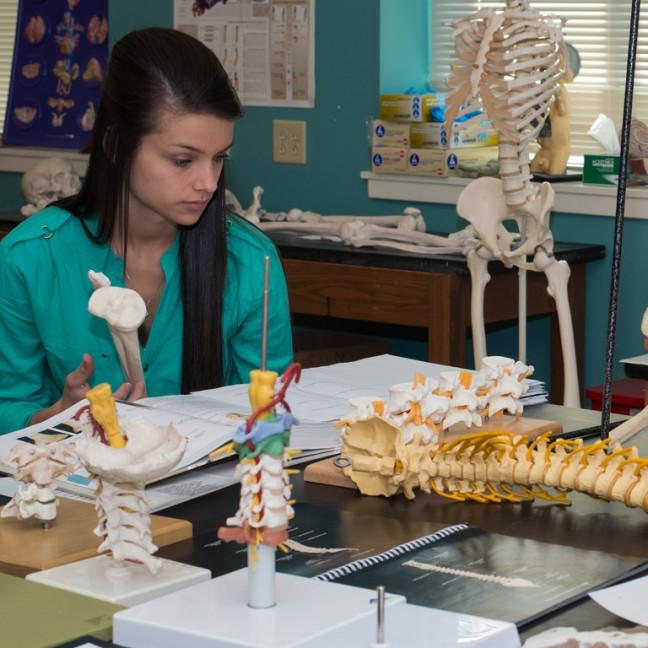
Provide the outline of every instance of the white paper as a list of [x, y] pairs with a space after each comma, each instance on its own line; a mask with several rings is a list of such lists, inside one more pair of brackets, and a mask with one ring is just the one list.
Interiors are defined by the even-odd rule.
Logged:
[[616, 615], [639, 625], [648, 626], [648, 606], [646, 602], [648, 598], [648, 575], [627, 582], [591, 592], [590, 597], [604, 608]]
[[242, 0], [214, 3], [202, 13], [196, 10], [194, 0], [174, 0], [174, 27], [195, 37], [212, 50], [221, 61], [244, 105], [302, 107], [313, 107], [315, 94], [314, 33], [315, 0]]
[[639, 355], [619, 360], [621, 363], [648, 366], [648, 353]]

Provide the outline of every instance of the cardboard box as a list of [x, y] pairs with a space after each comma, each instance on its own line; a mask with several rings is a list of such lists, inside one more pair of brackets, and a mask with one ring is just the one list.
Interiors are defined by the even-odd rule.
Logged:
[[412, 148], [455, 148], [474, 147], [497, 146], [499, 142], [499, 138], [491, 123], [487, 118], [483, 122], [468, 129], [461, 123], [456, 123], [453, 129], [451, 142], [443, 123], [429, 122], [410, 125], [410, 139]]
[[431, 118], [430, 113], [431, 108], [440, 105], [440, 100], [437, 94], [389, 94], [381, 95], [380, 100], [380, 119], [395, 122], [421, 122], [430, 121]]
[[373, 120], [372, 125], [372, 136], [371, 141], [373, 147], [384, 146], [410, 148], [410, 126], [408, 123], [396, 122], [390, 122], [382, 120]]
[[476, 148], [453, 149], [411, 148], [408, 153], [407, 162], [407, 173], [413, 175], [436, 176], [445, 176], [462, 175], [462, 166], [484, 164], [491, 160], [497, 160], [498, 152], [498, 147], [480, 147]]
[[584, 156], [583, 177], [583, 184], [617, 185], [620, 165], [620, 157], [603, 154], [599, 155], [593, 155], [587, 154]]
[[374, 147], [372, 150], [372, 172], [388, 174], [391, 173], [407, 173], [407, 155], [408, 149], [401, 147]]

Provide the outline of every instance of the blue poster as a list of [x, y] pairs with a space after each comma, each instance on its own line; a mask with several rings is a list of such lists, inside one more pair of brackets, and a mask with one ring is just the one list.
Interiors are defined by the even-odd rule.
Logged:
[[11, 77], [3, 140], [6, 144], [81, 149], [90, 141], [108, 58], [108, 0], [20, 0], [19, 6]]

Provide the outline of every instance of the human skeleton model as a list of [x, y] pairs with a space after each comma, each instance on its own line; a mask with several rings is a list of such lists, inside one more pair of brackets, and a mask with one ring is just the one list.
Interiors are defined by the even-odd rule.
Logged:
[[[553, 238], [548, 225], [555, 192], [548, 183], [538, 185], [531, 182], [528, 157], [528, 144], [536, 139], [546, 119], [565, 72], [564, 65], [567, 55], [562, 38], [562, 19], [540, 13], [530, 8], [528, 0], [507, 0], [503, 11], [483, 10], [452, 22], [454, 39], [459, 60], [453, 67], [448, 83], [450, 90], [447, 100], [446, 128], [450, 131], [456, 118], [482, 107], [500, 134], [499, 154], [500, 178], [480, 178], [470, 183], [461, 194], [457, 206], [458, 214], [468, 221], [476, 237], [465, 250], [473, 284], [471, 307], [473, 322], [483, 316], [483, 294], [490, 277], [487, 270], [488, 260], [494, 257], [521, 269], [545, 272], [548, 282], [548, 291], [556, 302], [565, 370], [564, 405], [579, 406], [579, 395], [575, 348], [567, 288], [570, 271], [566, 261], [558, 262], [553, 255]], [[474, 338], [476, 358], [484, 354], [485, 340], [483, 321]], [[519, 235], [512, 234], [502, 225], [506, 221], [515, 221]], [[529, 263], [526, 255], [533, 255]]]
[[178, 431], [174, 424], [156, 426], [141, 418], [119, 421], [109, 384], [103, 383], [88, 391], [86, 396], [90, 404], [75, 415], [86, 424], [87, 431], [76, 443], [76, 450], [83, 465], [97, 481], [96, 504], [99, 522], [93, 533], [104, 539], [98, 548], [98, 553], [110, 552], [117, 566], [126, 562], [143, 563], [153, 575], [161, 568], [162, 561], [151, 556], [157, 549], [151, 539], [149, 507], [144, 490], [146, 483], [163, 477], [180, 461], [186, 446], [186, 439]]
[[102, 273], [98, 273], [90, 270], [88, 276], [95, 289], [89, 300], [88, 309], [93, 315], [105, 319], [109, 328], [120, 362], [125, 379], [133, 385], [137, 382], [145, 383], [139, 347], [138, 330], [146, 317], [147, 309], [143, 298], [133, 289], [110, 286], [110, 280]]
[[257, 186], [253, 188], [253, 200], [249, 207], [244, 208], [234, 194], [227, 190], [227, 205], [237, 214], [253, 223], [266, 232], [281, 232], [298, 235], [314, 235], [326, 237], [338, 237], [346, 244], [355, 247], [379, 245], [396, 249], [421, 253], [421, 236], [428, 245], [436, 245], [435, 248], [424, 248], [429, 253], [450, 253], [462, 251], [461, 236], [455, 242], [452, 235], [448, 238], [424, 233], [427, 228], [420, 210], [413, 207], [406, 207], [402, 214], [382, 216], [323, 215], [315, 212], [293, 208], [285, 212], [269, 212], [261, 207], [261, 197], [264, 192], [263, 187]]
[[16, 517], [21, 520], [33, 517], [42, 521], [45, 528], [56, 519], [58, 504], [54, 490], [54, 480], [72, 472], [77, 462], [77, 456], [73, 448], [62, 444], [30, 444], [21, 442], [13, 447], [3, 461], [4, 465], [16, 465], [15, 479], [20, 482], [16, 494], [3, 508], [0, 517]]
[[[255, 594], [254, 573], [259, 571], [259, 584], [265, 577], [274, 578], [274, 550], [288, 540], [288, 524], [293, 515], [289, 472], [284, 467], [284, 461], [289, 457], [288, 448], [291, 426], [297, 422], [284, 398], [286, 391], [292, 380], [299, 381], [301, 369], [299, 364], [291, 364], [280, 379], [282, 386], [275, 394], [275, 385], [278, 376], [276, 372], [264, 370], [253, 370], [250, 375], [249, 395], [253, 413], [247, 422], [241, 425], [234, 436], [232, 446], [240, 458], [237, 474], [241, 484], [239, 507], [234, 516], [227, 519], [226, 526], [218, 529], [218, 537], [226, 541], [234, 541], [248, 545], [251, 582], [248, 596], [251, 607], [268, 607], [274, 604], [274, 592]], [[271, 562], [271, 574], [263, 573]], [[280, 413], [275, 409], [279, 404], [284, 410]]]

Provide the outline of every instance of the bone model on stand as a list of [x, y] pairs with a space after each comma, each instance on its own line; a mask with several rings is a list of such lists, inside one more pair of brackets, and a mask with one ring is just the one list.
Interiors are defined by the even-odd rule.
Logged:
[[55, 493], [55, 480], [74, 471], [78, 460], [74, 448], [63, 444], [31, 443], [20, 442], [13, 447], [2, 463], [7, 466], [16, 465], [15, 479], [20, 483], [14, 496], [2, 509], [0, 518], [15, 517], [22, 520], [34, 517], [42, 522], [44, 528], [48, 528], [54, 521], [57, 515], [58, 503]]
[[97, 482], [96, 501], [98, 525], [93, 532], [104, 540], [98, 548], [98, 553], [111, 553], [115, 567], [124, 567], [128, 563], [142, 563], [153, 574], [158, 572], [163, 562], [151, 555], [158, 549], [152, 542], [148, 501], [144, 491], [146, 483], [166, 476], [182, 458], [187, 442], [173, 423], [165, 426], [155, 426], [141, 417], [124, 421], [119, 420], [109, 384], [103, 383], [86, 392], [86, 396], [90, 403], [74, 415], [85, 427], [84, 435], [76, 441], [76, 451], [83, 465]]
[[[248, 545], [248, 605], [252, 608], [268, 608], [275, 605], [275, 551], [288, 539], [288, 522], [294, 516], [288, 472], [283, 466], [287, 457], [291, 426], [297, 422], [284, 398], [290, 382], [299, 380], [301, 369], [299, 364], [291, 364], [279, 379], [282, 386], [275, 392], [278, 373], [266, 370], [268, 304], [269, 258], [266, 256], [263, 301], [263, 325], [260, 369], [250, 372], [249, 398], [253, 412], [248, 421], [238, 428], [231, 445], [240, 458], [237, 474], [241, 484], [239, 507], [234, 516], [227, 519], [226, 526], [218, 529], [218, 538]], [[283, 412], [276, 411], [279, 405]]]

